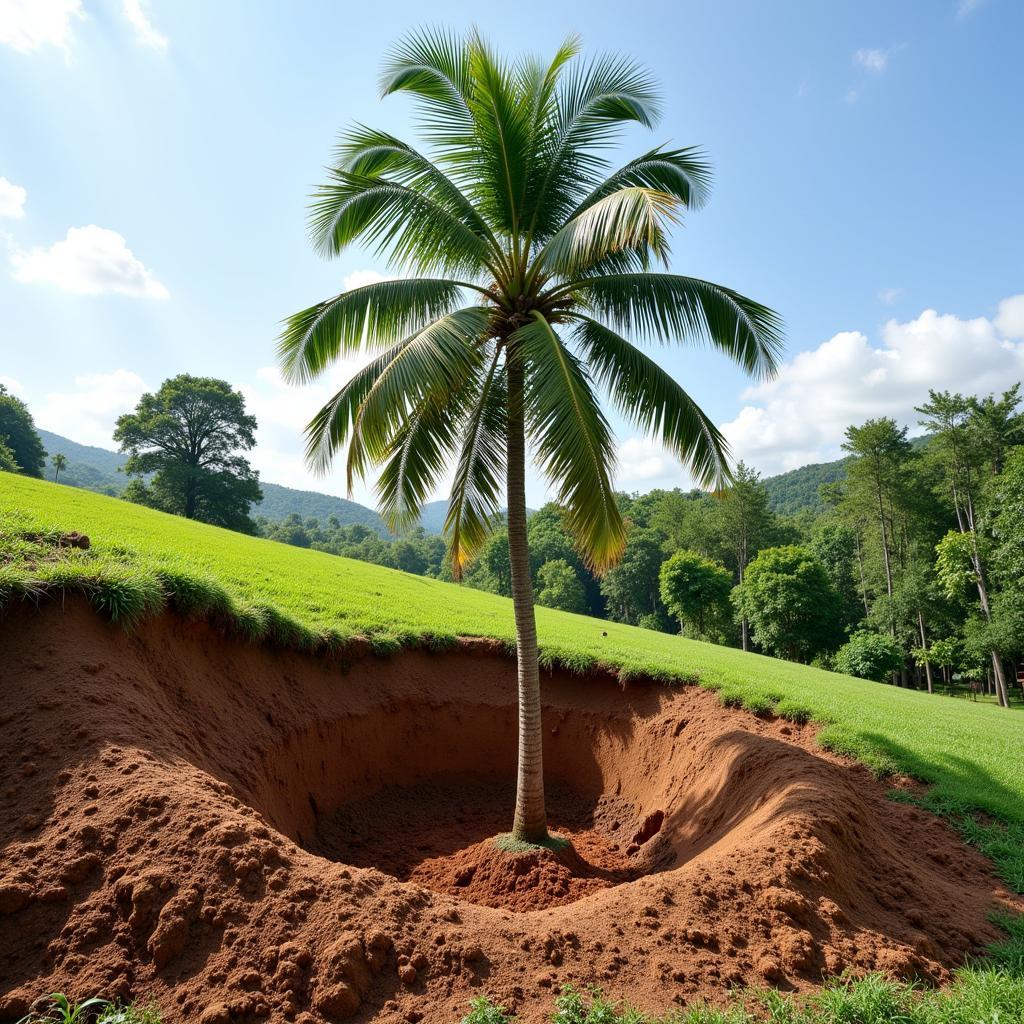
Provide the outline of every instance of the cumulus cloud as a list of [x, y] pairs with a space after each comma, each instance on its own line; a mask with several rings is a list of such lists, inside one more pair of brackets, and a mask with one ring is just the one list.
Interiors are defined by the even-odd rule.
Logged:
[[0, 374], [0, 383], [9, 393], [21, 398], [25, 398], [25, 390], [21, 382], [14, 378]]
[[623, 486], [642, 483], [650, 485], [652, 481], [664, 480], [680, 471], [678, 466], [659, 443], [649, 438], [629, 437], [618, 446], [617, 471], [615, 477], [617, 485]]
[[27, 252], [15, 251], [11, 258], [15, 279], [27, 283], [48, 283], [73, 294], [92, 295], [112, 293], [159, 299], [167, 299], [170, 293], [129, 249], [123, 236], [116, 232], [93, 225], [69, 229], [64, 240], [55, 243], [49, 248], [37, 247]]
[[136, 41], [141, 45], [162, 51], [166, 50], [169, 42], [166, 36], [157, 30], [150, 19], [148, 7], [148, 0], [122, 0], [122, 9], [124, 16], [132, 26], [135, 32]]
[[8, 45], [20, 53], [27, 54], [48, 46], [63, 50], [66, 56], [70, 53], [73, 20], [84, 17], [81, 0], [0, 0], [0, 44]]
[[71, 390], [47, 393], [38, 407], [33, 406], [33, 413], [37, 423], [44, 428], [68, 437], [82, 444], [111, 448], [113, 430], [117, 417], [133, 408], [146, 389], [143, 379], [137, 374], [122, 367], [111, 372], [86, 374], [75, 377]]
[[722, 427], [735, 455], [769, 474], [839, 457], [844, 429], [872, 417], [891, 416], [915, 429], [917, 417], [913, 407], [925, 400], [929, 389], [981, 394], [1000, 390], [1024, 376], [1024, 344], [1012, 339], [1024, 336], [1024, 295], [1002, 302], [999, 317], [967, 320], [928, 309], [907, 323], [890, 320], [882, 329], [880, 342], [874, 344], [860, 331], [840, 332], [813, 350], [802, 352], [783, 365], [775, 379], [748, 389], [741, 397], [745, 404], [736, 418]]
[[1024, 293], [1002, 300], [999, 305], [995, 323], [998, 330], [1007, 338], [1019, 340], [1024, 340]]
[[24, 207], [27, 197], [27, 191], [24, 187], [15, 185], [4, 177], [0, 177], [0, 217], [19, 219], [24, 216]]

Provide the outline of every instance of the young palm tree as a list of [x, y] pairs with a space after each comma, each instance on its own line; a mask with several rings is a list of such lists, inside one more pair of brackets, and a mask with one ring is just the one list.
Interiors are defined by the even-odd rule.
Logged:
[[533, 57], [505, 62], [475, 33], [464, 39], [428, 30], [406, 38], [386, 60], [381, 94], [405, 92], [416, 97], [426, 149], [422, 151], [386, 133], [358, 125], [343, 137], [327, 182], [316, 191], [311, 210], [311, 235], [320, 253], [333, 257], [357, 241], [371, 246], [403, 277], [345, 291], [289, 318], [278, 345], [283, 371], [294, 383], [316, 378], [333, 360], [361, 349], [380, 353], [320, 410], [307, 428], [307, 459], [322, 472], [347, 443], [347, 483], [379, 466], [380, 509], [393, 530], [412, 523], [448, 467], [455, 467], [445, 531], [456, 578], [489, 536], [505, 492], [518, 660], [519, 754], [513, 837], [533, 844], [546, 841], [537, 638], [526, 532], [525, 467], [527, 448], [555, 488], [577, 546], [598, 574], [617, 562], [626, 540], [613, 490], [614, 444], [596, 392], [605, 389], [620, 411], [674, 452], [702, 482], [728, 476], [724, 438], [685, 390], [623, 334], [662, 343], [699, 339], [714, 345], [753, 374], [771, 374], [781, 342], [780, 321], [772, 311], [724, 286], [651, 268], [668, 260], [670, 226], [707, 198], [711, 173], [699, 150], [656, 147], [615, 170], [601, 156], [627, 124], [655, 125], [659, 109], [652, 78], [632, 61], [612, 55], [585, 62], [570, 38], [547, 64]]
[[55, 453], [51, 458], [51, 463], [54, 468], [54, 481], [56, 481], [60, 472], [66, 468], [67, 464], [67, 457], [60, 453]]

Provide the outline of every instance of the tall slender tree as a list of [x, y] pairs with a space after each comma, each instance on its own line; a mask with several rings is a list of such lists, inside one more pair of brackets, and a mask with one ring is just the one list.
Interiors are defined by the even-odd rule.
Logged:
[[54, 482], [58, 479], [59, 473], [67, 467], [68, 459], [61, 453], [55, 453], [50, 458], [50, 462], [54, 469]]
[[403, 278], [350, 289], [290, 317], [280, 340], [281, 367], [293, 382], [313, 379], [338, 358], [361, 349], [377, 354], [317, 414], [308, 427], [308, 460], [323, 471], [346, 445], [348, 484], [378, 465], [380, 508], [393, 529], [412, 522], [452, 461], [455, 467], [446, 531], [456, 578], [487, 539], [500, 507], [504, 483], [518, 660], [519, 756], [513, 836], [533, 844], [546, 841], [538, 651], [526, 525], [526, 458], [529, 450], [554, 487], [576, 546], [597, 573], [613, 566], [624, 548], [625, 531], [612, 489], [615, 444], [596, 392], [603, 387], [623, 413], [662, 441], [704, 482], [727, 475], [726, 446], [718, 430], [683, 388], [623, 334], [664, 343], [705, 339], [754, 375], [772, 373], [781, 340], [779, 319], [771, 310], [722, 285], [651, 268], [668, 262], [670, 230], [686, 211], [701, 207], [708, 195], [711, 169], [698, 149], [655, 147], [615, 169], [603, 156], [627, 125], [654, 126], [660, 108], [654, 80], [638, 64], [614, 55], [583, 62], [576, 38], [564, 42], [551, 60], [502, 58], [481, 38], [427, 30], [408, 36], [386, 59], [381, 94], [410, 93], [418, 103], [424, 150], [361, 125], [343, 136], [333, 165], [312, 203], [311, 232], [318, 251], [335, 257], [355, 242], [365, 242]]
[[[985, 566], [978, 538], [977, 509], [978, 492], [981, 485], [986, 446], [992, 457], [1002, 459], [1005, 446], [1001, 440], [993, 440], [993, 435], [1000, 436], [999, 423], [1006, 424], [1016, 404], [1016, 387], [1003, 396], [1003, 404], [1013, 399], [1013, 405], [1004, 412], [993, 400], [987, 407], [961, 395], [929, 390], [929, 402], [915, 409], [922, 417], [920, 423], [933, 435], [932, 450], [944, 471], [943, 488], [951, 499], [959, 531], [967, 542], [973, 576], [982, 616], [986, 623], [991, 623], [992, 609]], [[1005, 673], [1000, 653], [994, 646], [990, 653], [994, 684], [1000, 705], [1009, 708], [1009, 699]]]

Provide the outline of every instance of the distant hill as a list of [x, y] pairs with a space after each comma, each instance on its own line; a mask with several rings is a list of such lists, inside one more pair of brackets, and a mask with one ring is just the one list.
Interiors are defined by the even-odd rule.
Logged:
[[[49, 456], [59, 453], [65, 455], [68, 461], [67, 468], [59, 473], [59, 482], [115, 496], [119, 495], [129, 481], [119, 470], [126, 460], [123, 454], [98, 447], [83, 445], [50, 431], [37, 429]], [[44, 475], [48, 480], [53, 478], [53, 469], [48, 460]]]
[[303, 519], [314, 517], [324, 524], [330, 516], [336, 517], [342, 525], [362, 524], [383, 534], [388, 534], [387, 527], [377, 512], [350, 500], [318, 492], [294, 489], [280, 485], [261, 481], [261, 487], [264, 497], [261, 503], [253, 507], [252, 513], [255, 517], [261, 515], [273, 520], [283, 519], [295, 512]]
[[766, 478], [762, 481], [768, 493], [772, 509], [777, 513], [785, 515], [794, 514], [804, 509], [820, 509], [822, 505], [819, 495], [820, 485], [838, 482], [846, 478], [848, 458], [826, 463], [811, 464], [774, 476]]

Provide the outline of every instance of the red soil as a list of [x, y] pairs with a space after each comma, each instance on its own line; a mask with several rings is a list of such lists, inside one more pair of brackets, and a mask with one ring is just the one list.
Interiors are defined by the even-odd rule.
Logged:
[[504, 855], [489, 840], [511, 821], [516, 724], [514, 667], [501, 653], [480, 642], [446, 654], [353, 655], [344, 663], [243, 645], [206, 626], [164, 616], [128, 636], [77, 604], [11, 612], [0, 626], [0, 1018], [16, 1017], [42, 992], [156, 999], [168, 1021], [458, 1021], [470, 997], [487, 992], [531, 1022], [543, 1020], [558, 984], [592, 982], [653, 1012], [699, 997], [723, 1000], [730, 986], [767, 983], [807, 990], [827, 972], [878, 970], [942, 981], [963, 956], [997, 937], [986, 917], [997, 901], [1019, 906], [941, 820], [892, 801], [866, 771], [816, 749], [811, 730], [722, 708], [710, 693], [555, 673], [544, 681], [545, 751], [553, 823], [573, 841], [575, 853]]

